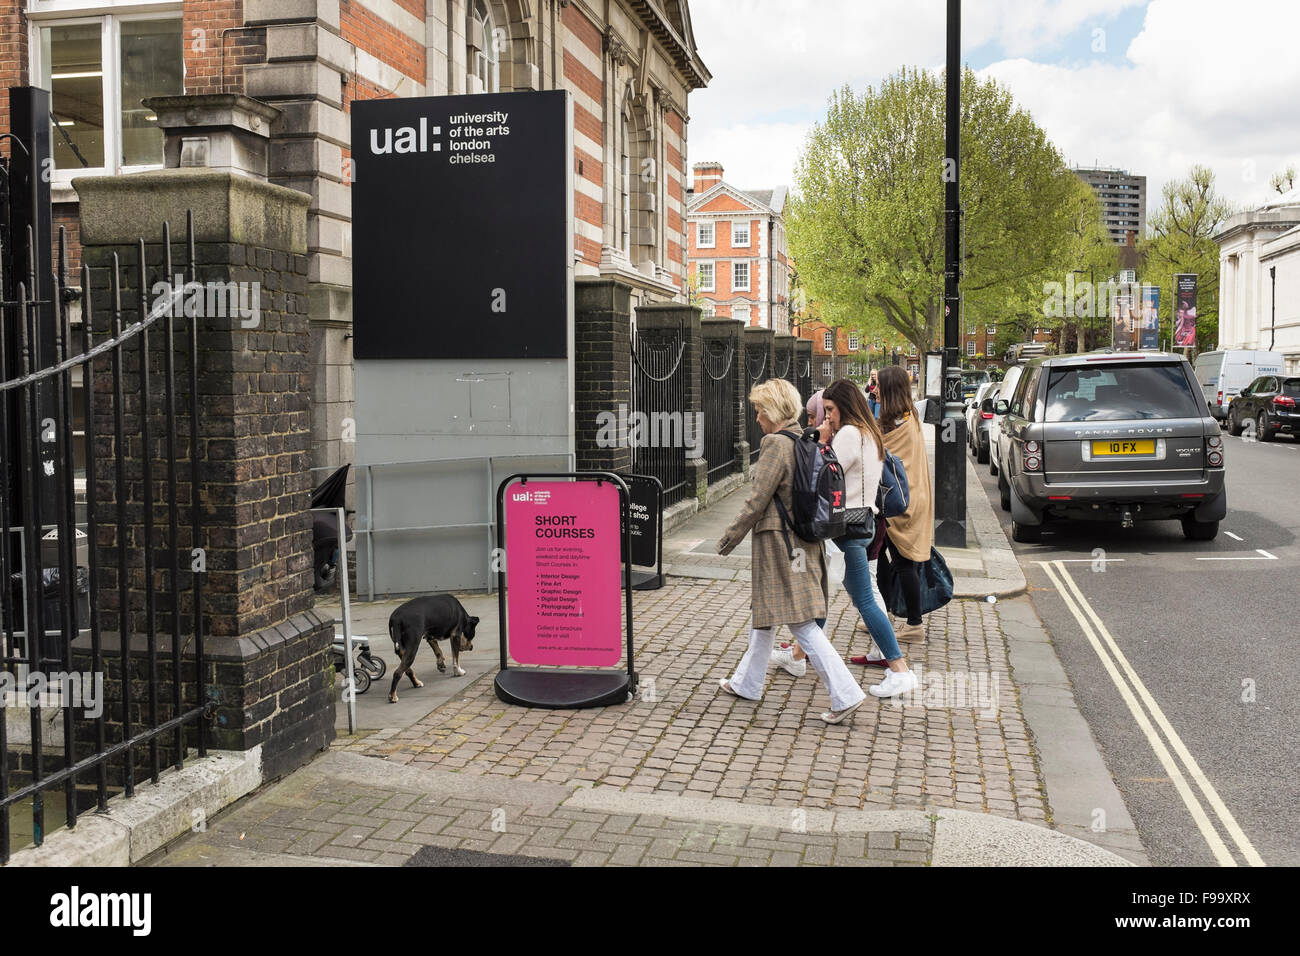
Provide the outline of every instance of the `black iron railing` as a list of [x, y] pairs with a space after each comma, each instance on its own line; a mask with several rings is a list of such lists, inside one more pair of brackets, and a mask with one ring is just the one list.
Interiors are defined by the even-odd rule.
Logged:
[[[89, 266], [82, 265], [80, 289], [68, 286], [66, 238], [61, 228], [52, 297], [41, 299], [34, 256], [30, 256], [21, 281], [12, 284], [13, 298], [0, 297], [0, 374], [13, 376], [0, 383], [0, 691], [9, 690], [0, 707], [0, 863], [9, 861], [12, 812], [31, 813], [31, 843], [41, 845], [47, 833], [46, 797], [61, 790], [66, 824], [75, 827], [79, 813], [91, 807], [105, 812], [111, 791], [134, 794], [137, 763], [157, 783], [166, 750], [169, 764], [181, 768], [186, 754], [186, 729], [200, 756], [207, 753], [202, 719], [206, 708], [199, 483], [198, 317], [188, 319], [188, 337], [180, 353], [187, 370], [185, 458], [179, 456], [176, 317], [204, 314], [187, 306], [198, 285], [192, 217], [187, 217], [185, 285], [174, 287], [169, 229], [164, 222], [158, 268], [169, 290], [151, 301], [145, 241], [136, 245], [137, 321], [123, 327], [122, 276], [116, 252], [108, 270], [108, 315], [97, 335]], [[46, 748], [50, 704], [61, 710], [62, 740]], [[81, 300], [80, 353], [74, 355], [70, 305]], [[49, 365], [38, 344], [52, 322], [56, 351]], [[178, 556], [187, 530], [193, 559], [185, 582]], [[74, 675], [99, 684], [97, 714]], [[77, 493], [77, 444], [84, 448], [84, 494]], [[24, 711], [30, 711], [30, 731], [11, 741], [10, 724], [17, 730]], [[116, 582], [116, 621], [100, 607]], [[29, 693], [58, 676], [58, 696]], [[84, 438], [74, 436], [74, 411], [84, 406]], [[182, 620], [182, 589], [192, 594], [187, 623]], [[83, 531], [87, 544], [83, 567], [75, 541]], [[159, 612], [170, 615], [166, 633], [159, 635]], [[105, 652], [104, 638], [113, 635], [118, 653]], [[181, 504], [182, 480], [188, 481], [188, 508]], [[143, 644], [144, 656], [131, 654], [133, 642]], [[166, 588], [159, 587], [157, 564], [166, 575]]]
[[735, 393], [737, 346], [733, 337], [713, 338], [705, 335], [701, 357], [702, 373], [702, 399], [704, 419], [705, 452], [708, 468], [708, 482], [712, 484], [738, 470], [735, 435], [738, 404]]
[[687, 376], [685, 331], [678, 328], [638, 329], [632, 347], [633, 407], [629, 415], [629, 442], [631, 446], [632, 472], [656, 477], [664, 484], [664, 506], [670, 506], [684, 499], [688, 493], [687, 446], [699, 440], [694, 433], [698, 424], [687, 410]]

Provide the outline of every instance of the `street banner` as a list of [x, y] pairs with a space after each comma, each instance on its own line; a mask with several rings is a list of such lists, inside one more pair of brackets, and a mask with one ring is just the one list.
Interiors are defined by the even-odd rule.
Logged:
[[1197, 274], [1174, 274], [1174, 287], [1175, 325], [1173, 335], [1173, 343], [1175, 347], [1193, 348], [1196, 344], [1197, 290]]
[[1159, 311], [1160, 287], [1143, 284], [1140, 320], [1140, 343], [1139, 348], [1143, 350], [1154, 350], [1158, 349]]
[[1134, 329], [1134, 306], [1132, 293], [1124, 292], [1111, 297], [1112, 348], [1116, 351], [1130, 351], [1135, 349], [1136, 345]]
[[621, 511], [619, 488], [611, 482], [526, 481], [507, 490], [505, 511], [509, 655], [521, 664], [550, 666], [605, 667], [617, 665], [622, 653], [620, 565]]

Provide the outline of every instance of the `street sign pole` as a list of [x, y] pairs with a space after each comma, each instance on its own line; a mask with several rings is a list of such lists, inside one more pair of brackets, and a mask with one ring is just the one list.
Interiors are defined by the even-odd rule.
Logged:
[[960, 195], [959, 191], [961, 58], [960, 53], [960, 0], [948, 0], [947, 11], [946, 134], [946, 157], [943, 165], [945, 193], [944, 358], [944, 379], [943, 386], [944, 416], [938, 428], [935, 449], [935, 543], [940, 546], [965, 548], [966, 544], [966, 493], [965, 470], [966, 425], [962, 407], [961, 369], [958, 344], [960, 315]]

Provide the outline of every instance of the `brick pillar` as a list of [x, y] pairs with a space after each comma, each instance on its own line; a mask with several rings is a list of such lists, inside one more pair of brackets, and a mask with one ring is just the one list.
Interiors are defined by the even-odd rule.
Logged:
[[619, 435], [615, 445], [597, 441], [602, 413], [618, 414], [620, 405], [631, 408], [631, 287], [614, 279], [575, 281], [575, 346], [574, 365], [575, 387], [575, 447], [577, 469], [628, 472], [631, 468], [631, 453], [626, 434]]
[[[703, 405], [701, 390], [701, 353], [703, 346], [701, 323], [701, 311], [698, 307], [676, 302], [658, 302], [637, 306], [636, 313], [638, 329], [684, 329], [686, 346], [681, 361], [686, 370], [684, 395], [682, 405], [683, 422], [690, 421], [697, 430], [694, 434], [702, 437]], [[691, 496], [697, 499], [698, 507], [703, 508], [706, 504], [708, 481], [708, 465], [701, 445], [700, 449], [687, 449], [686, 458], [688, 487], [695, 489]]]
[[[124, 321], [138, 319], [134, 237], [146, 238], [147, 283], [161, 280], [161, 222], [172, 224], [173, 272], [183, 263], [185, 211], [194, 211], [199, 282], [238, 283], [259, 291], [257, 316], [227, 315], [177, 319], [178, 455], [187, 456], [190, 443], [186, 405], [189, 376], [187, 339], [190, 321], [198, 321], [200, 414], [198, 481], [203, 509], [199, 547], [204, 549], [205, 674], [216, 717], [208, 723], [210, 746], [242, 751], [261, 746], [264, 775], [270, 780], [307, 761], [333, 739], [335, 707], [330, 649], [334, 622], [313, 610], [312, 533], [309, 500], [311, 366], [307, 314], [306, 214], [309, 198], [303, 193], [225, 172], [195, 168], [120, 176], [78, 178], [84, 258], [90, 267], [97, 338], [108, 330], [108, 268], [114, 251], [122, 258]], [[111, 381], [100, 371], [94, 393], [99, 461], [96, 501], [101, 502], [99, 605], [105, 629], [117, 627], [116, 526]], [[166, 567], [165, 536], [159, 531], [152, 545], [144, 540], [140, 482], [144, 452], [137, 437], [125, 443], [129, 483], [126, 511], [133, 607], [143, 607], [142, 550], [152, 546], [160, 569]], [[181, 634], [191, 635], [189, 462], [181, 458]], [[137, 350], [124, 365], [127, 434], [138, 436], [141, 411]], [[168, 575], [160, 570], [154, 583], [159, 608], [171, 608]], [[156, 448], [161, 450], [166, 420], [156, 400], [152, 419]], [[161, 382], [162, 338], [154, 338], [155, 387]], [[155, 494], [164, 502], [166, 493], [155, 451]], [[106, 695], [112, 708], [115, 687], [111, 673]], [[140, 641], [137, 621], [133, 646]]]

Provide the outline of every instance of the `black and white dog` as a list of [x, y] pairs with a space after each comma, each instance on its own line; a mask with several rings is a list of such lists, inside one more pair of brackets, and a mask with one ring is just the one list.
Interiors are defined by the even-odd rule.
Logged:
[[479, 618], [468, 615], [461, 603], [450, 594], [438, 594], [415, 598], [398, 607], [390, 616], [389, 631], [399, 663], [394, 673], [389, 696], [390, 702], [398, 702], [397, 687], [401, 676], [406, 673], [415, 689], [424, 686], [411, 669], [421, 640], [427, 640], [436, 655], [438, 670], [446, 673], [446, 661], [437, 641], [449, 638], [452, 657], [452, 673], [448, 676], [464, 676], [465, 672], [459, 665], [459, 656], [462, 651], [473, 651], [472, 641]]

